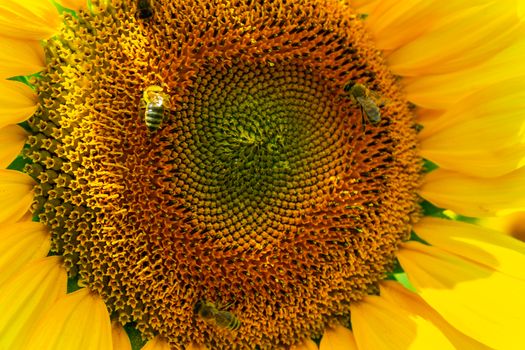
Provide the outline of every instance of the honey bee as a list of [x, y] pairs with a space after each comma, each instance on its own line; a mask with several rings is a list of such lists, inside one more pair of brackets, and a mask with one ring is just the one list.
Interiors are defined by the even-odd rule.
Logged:
[[167, 108], [169, 103], [169, 96], [165, 93], [161, 87], [156, 85], [153, 85], [146, 88], [143, 93], [142, 103], [145, 109], [144, 116], [145, 123], [149, 130], [153, 132], [159, 129], [161, 125], [164, 118], [165, 108]]
[[194, 310], [197, 315], [206, 322], [222, 329], [235, 330], [239, 329], [241, 323], [239, 319], [232, 313], [226, 310], [231, 304], [223, 306], [217, 305], [211, 302], [204, 300], [199, 300], [196, 304]]
[[137, 9], [137, 14], [138, 18], [143, 19], [148, 19], [152, 17], [153, 15], [153, 10], [150, 4], [149, 0], [138, 0]]
[[365, 86], [361, 84], [353, 82], [348, 83], [350, 84], [345, 85], [344, 90], [348, 92], [353, 100], [359, 104], [363, 117], [366, 116], [369, 122], [373, 124], [378, 124], [381, 120], [381, 111], [376, 101], [376, 95]]

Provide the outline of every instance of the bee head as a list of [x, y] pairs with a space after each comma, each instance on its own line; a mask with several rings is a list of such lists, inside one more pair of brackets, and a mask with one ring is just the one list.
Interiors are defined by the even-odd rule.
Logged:
[[210, 303], [204, 300], [200, 300], [195, 304], [194, 311], [194, 312], [204, 319], [208, 319], [214, 317], [217, 311], [213, 304]]
[[198, 300], [195, 305], [193, 309], [194, 313], [197, 314], [200, 312], [203, 307], [205, 303], [203, 300]]
[[368, 93], [368, 89], [363, 85], [358, 83], [354, 83], [356, 84], [353, 84], [349, 91], [349, 92], [352, 96], [356, 98], [359, 97], [366, 97]]

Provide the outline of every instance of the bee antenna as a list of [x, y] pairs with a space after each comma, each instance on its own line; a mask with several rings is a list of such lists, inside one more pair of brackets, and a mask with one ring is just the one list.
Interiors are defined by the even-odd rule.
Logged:
[[343, 88], [345, 92], [351, 91], [350, 90], [356, 83], [355, 81], [351, 80], [349, 80], [344, 86]]

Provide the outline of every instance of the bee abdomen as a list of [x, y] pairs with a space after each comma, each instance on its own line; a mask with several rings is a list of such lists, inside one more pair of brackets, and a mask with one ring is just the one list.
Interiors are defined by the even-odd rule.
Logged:
[[163, 120], [164, 114], [164, 107], [162, 106], [155, 106], [151, 104], [148, 104], [146, 108], [145, 115], [145, 123], [149, 130], [153, 131], [159, 129], [160, 126]]
[[234, 314], [227, 311], [220, 311], [216, 316], [215, 320], [218, 325], [229, 330], [233, 331], [239, 329], [241, 323], [240, 321]]

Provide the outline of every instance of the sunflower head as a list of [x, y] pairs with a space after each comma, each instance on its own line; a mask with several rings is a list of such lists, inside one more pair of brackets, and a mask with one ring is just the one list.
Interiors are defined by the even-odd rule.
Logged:
[[[333, 2], [258, 2], [214, 3], [158, 1], [149, 7], [124, 0], [96, 13], [81, 11], [77, 17], [65, 12], [61, 33], [45, 43], [49, 64], [36, 84], [42, 106], [29, 122], [32, 131], [26, 171], [39, 181], [33, 211], [53, 232], [53, 250], [63, 256], [70, 274], [103, 297], [112, 312], [123, 323], [134, 321], [147, 337], [160, 334], [177, 346], [195, 341], [220, 349], [232, 346], [269, 348], [272, 344], [292, 345], [298, 339], [320, 335], [327, 325], [348, 318], [350, 304], [377, 290], [377, 284], [392, 268], [398, 243], [407, 238], [418, 207], [414, 192], [420, 174], [412, 115], [395, 81], [365, 33], [364, 26], [348, 6]], [[202, 300], [231, 305], [228, 311], [217, 308], [202, 318], [230, 315], [243, 321], [236, 333], [203, 323], [193, 311]], [[389, 99], [389, 103], [381, 107], [381, 121], [372, 125], [365, 116], [368, 90]]]
[[[394, 75], [396, 51], [376, 48], [388, 45], [369, 36], [368, 17], [347, 1], [120, 0], [116, 1], [91, 1], [88, 7], [75, 12], [62, 9], [59, 32], [43, 42], [46, 60], [43, 71], [28, 81], [38, 96], [38, 109], [28, 120], [24, 171], [34, 180], [32, 216], [50, 231], [51, 255], [58, 255], [70, 278], [103, 302], [115, 323], [132, 324], [146, 338], [162, 337], [174, 350], [201, 344], [211, 349], [290, 349], [307, 339], [319, 339], [334, 331], [353, 327], [364, 306], [402, 292], [384, 281], [407, 265], [414, 227], [429, 207], [441, 216], [444, 210], [421, 202], [423, 166], [419, 139], [428, 139], [448, 128], [443, 110], [418, 110], [409, 102], [398, 77]], [[422, 132], [413, 115], [418, 111], [436, 122]], [[383, 12], [385, 27], [391, 20]]]

